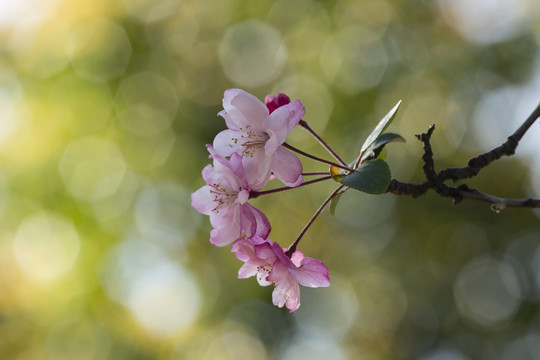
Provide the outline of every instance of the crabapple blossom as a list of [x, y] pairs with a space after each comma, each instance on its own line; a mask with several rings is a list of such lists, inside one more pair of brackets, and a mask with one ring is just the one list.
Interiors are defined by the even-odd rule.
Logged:
[[245, 172], [254, 180], [253, 185], [259, 187], [268, 181], [272, 173], [287, 186], [292, 187], [298, 186], [303, 180], [302, 174], [302, 165], [299, 159], [282, 146], [290, 132], [300, 121], [305, 113], [305, 109], [299, 99], [279, 107], [270, 113], [269, 108], [254, 96], [240, 89], [229, 89], [224, 92], [223, 105], [224, 109], [218, 114], [225, 119], [228, 129], [222, 131], [215, 137], [213, 145], [219, 155], [226, 157], [234, 153], [241, 154]]
[[234, 242], [231, 247], [231, 252], [234, 252], [239, 260], [246, 262], [238, 271], [238, 278], [242, 279], [250, 277], [255, 275], [259, 284], [262, 286], [267, 286], [271, 284], [267, 279], [271, 269], [271, 265], [267, 263], [267, 261], [258, 257], [255, 252], [255, 246], [267, 243], [271, 244], [273, 242], [269, 239], [264, 239], [258, 236], [255, 236], [251, 238], [244, 237]]
[[239, 270], [238, 278], [246, 278], [256, 275], [258, 283], [262, 286], [267, 286], [274, 283], [275, 287], [272, 296], [274, 305], [281, 307], [285, 306], [292, 312], [298, 309], [300, 305], [300, 293], [299, 284], [308, 287], [326, 287], [330, 285], [329, 273], [328, 268], [319, 260], [304, 256], [298, 249], [289, 258], [279, 244], [260, 237], [249, 238], [245, 237], [234, 242], [230, 250], [235, 253], [238, 259], [246, 263]]
[[206, 145], [213, 159], [213, 165], [208, 165], [203, 169], [202, 174], [206, 184], [191, 195], [192, 206], [201, 213], [210, 216], [210, 221], [213, 228], [210, 234], [210, 242], [217, 246], [225, 246], [240, 238], [244, 232], [248, 236], [259, 236], [266, 239], [271, 229], [269, 221], [261, 211], [247, 203], [250, 191], [261, 189], [251, 185], [250, 177], [246, 177], [240, 154], [233, 153], [228, 160], [216, 153], [212, 146]]

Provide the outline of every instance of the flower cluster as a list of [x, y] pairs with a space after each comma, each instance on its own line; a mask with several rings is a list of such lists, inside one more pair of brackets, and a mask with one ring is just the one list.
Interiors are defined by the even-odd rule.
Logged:
[[329, 286], [328, 269], [321, 261], [304, 256], [294, 245], [291, 250], [285, 249], [269, 238], [271, 227], [265, 214], [247, 202], [249, 199], [267, 185], [271, 177], [275, 177], [288, 187], [293, 188], [303, 183], [302, 166], [300, 160], [283, 146], [288, 135], [304, 116], [305, 108], [299, 100], [291, 101], [286, 95], [280, 94], [274, 97], [267, 96], [264, 104], [254, 96], [240, 89], [230, 89], [225, 92], [223, 100], [223, 110], [218, 114], [225, 119], [227, 129], [217, 134], [212, 145], [206, 145], [213, 163], [205, 167], [202, 172], [205, 185], [192, 194], [192, 206], [201, 213], [209, 216], [213, 228], [210, 234], [210, 242], [214, 245], [222, 247], [232, 244], [231, 251], [235, 253], [238, 259], [245, 262], [239, 271], [238, 278], [256, 277], [261, 286], [274, 284], [273, 303], [279, 307], [285, 306], [292, 312], [300, 306], [299, 286], [320, 287]]

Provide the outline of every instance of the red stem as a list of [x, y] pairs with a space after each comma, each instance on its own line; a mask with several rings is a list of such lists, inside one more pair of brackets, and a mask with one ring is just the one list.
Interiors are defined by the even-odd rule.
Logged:
[[298, 153], [304, 156], [313, 160], [317, 161], [343, 169], [351, 172], [355, 170], [348, 167], [349, 166], [337, 164], [327, 160], [314, 156], [296, 148], [286, 143], [281, 144], [286, 148], [290, 150]]
[[294, 242], [289, 248], [286, 253], [286, 255], [290, 258], [292, 255], [296, 250], [298, 244], [301, 239], [315, 220], [331, 200], [345, 185], [341, 185], [332, 192], [315, 213], [313, 216], [305, 226], [302, 231]]
[[295, 187], [282, 187], [264, 191], [251, 191], [249, 197], [249, 199], [256, 198], [262, 195], [285, 191], [295, 189], [304, 186], [323, 181], [333, 178], [329, 175], [323, 177], [304, 182], [299, 185]]

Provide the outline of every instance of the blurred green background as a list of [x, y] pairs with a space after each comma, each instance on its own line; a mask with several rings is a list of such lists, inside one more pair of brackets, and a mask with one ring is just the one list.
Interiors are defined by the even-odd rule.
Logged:
[[[463, 166], [468, 158], [499, 144], [518, 127], [540, 100], [540, 4], [534, 0], [342, 1], [76, 0], [0, 0], [0, 359], [424, 359], [539, 359], [540, 347], [540, 211], [512, 208], [496, 214], [484, 203], [465, 202], [457, 206], [431, 193], [418, 199], [391, 195], [371, 196], [349, 190], [333, 217], [325, 211], [299, 245], [306, 256], [319, 258], [329, 266], [332, 286], [322, 289], [302, 289], [302, 306], [293, 315], [271, 304], [271, 288], [260, 288], [254, 279], [235, 279], [241, 263], [227, 249], [209, 245], [210, 222], [190, 207], [190, 194], [203, 184], [200, 172], [209, 161], [204, 147], [226, 125], [217, 115], [225, 88], [240, 87], [260, 97], [282, 91], [306, 104], [306, 120], [345, 160], [353, 161], [367, 133], [400, 98], [404, 102], [390, 131], [401, 133], [408, 143], [388, 145], [388, 159], [394, 176], [402, 181], [422, 182], [421, 144], [413, 137], [434, 122], [437, 127], [432, 139], [437, 168]], [[519, 145], [516, 156], [495, 162], [468, 185], [502, 197], [540, 197], [540, 131], [536, 123]], [[271, 238], [286, 247], [336, 185], [328, 182], [256, 199], [253, 203], [267, 214], [273, 226]], [[327, 156], [302, 129], [295, 129], [288, 140], [292, 145], [320, 156]], [[306, 171], [326, 171], [326, 167], [302, 159]]]

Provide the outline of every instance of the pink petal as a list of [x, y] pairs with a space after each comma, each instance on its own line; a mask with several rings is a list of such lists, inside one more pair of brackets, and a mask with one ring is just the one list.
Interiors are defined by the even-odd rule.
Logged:
[[290, 187], [295, 187], [301, 184], [304, 178], [301, 176], [302, 170], [302, 165], [299, 159], [294, 155], [282, 147], [279, 147], [272, 158], [272, 163], [271, 161], [270, 167], [276, 177], [286, 185]]
[[[236, 176], [241, 180], [244, 176], [244, 169], [243, 165], [242, 160], [243, 159], [241, 155], [237, 153], [234, 153], [230, 155], [229, 160], [229, 165], [231, 170], [234, 174]], [[240, 184], [243, 181], [239, 181]]]
[[210, 242], [214, 245], [220, 247], [228, 245], [241, 237], [242, 233], [241, 226], [241, 211], [240, 206], [232, 206], [225, 212], [223, 212], [217, 216], [211, 216], [210, 219], [214, 228], [210, 234]]
[[286, 268], [291, 268], [296, 269], [296, 267], [292, 262], [290, 258], [285, 254], [285, 250], [281, 248], [281, 247], [277, 242], [273, 242], [275, 243], [272, 243], [272, 250], [274, 255], [279, 263], [283, 264]]
[[241, 153], [243, 146], [243, 142], [241, 139], [242, 132], [235, 130], [226, 129], [217, 134], [213, 142], [213, 146], [216, 152], [220, 155], [224, 157], [228, 156], [235, 152]]
[[214, 171], [214, 167], [211, 165], [207, 165], [202, 171], [202, 176], [205, 181], [208, 185], [209, 182], [208, 178], [209, 179], [213, 171]]
[[[239, 269], [239, 278], [245, 278], [256, 275], [258, 283], [262, 286], [267, 286], [271, 284], [267, 279], [272, 266], [262, 259], [261, 259], [256, 255], [254, 250], [255, 246], [249, 242], [255, 239], [244, 238], [244, 237], [234, 242], [230, 250], [235, 253], [238, 259], [247, 262]], [[261, 244], [266, 241], [257, 237], [256, 242], [262, 241]]]
[[213, 163], [215, 170], [216, 171], [221, 172], [226, 171], [230, 171], [231, 167], [229, 162], [226, 158], [225, 156], [219, 154], [213, 146], [207, 143], [206, 147], [210, 154], [210, 158], [213, 159]]
[[288, 294], [287, 292], [288, 297], [285, 306], [291, 311], [289, 312], [293, 312], [295, 311], [299, 308], [300, 304], [300, 291], [298, 283], [294, 283], [288, 290]]
[[291, 259], [292, 263], [297, 267], [299, 267], [301, 264], [304, 258], [304, 254], [301, 251], [297, 250], [292, 254]]
[[238, 278], [241, 279], [248, 278], [253, 276], [257, 274], [257, 265], [247, 262], [239, 269], [238, 274]]
[[282, 144], [283, 142], [280, 141], [280, 140], [271, 129], [267, 129], [267, 133], [269, 137], [264, 146], [265, 155], [269, 157], [273, 155]]
[[[265, 270], [271, 268], [271, 266], [267, 264], [261, 264], [262, 266], [258, 266], [257, 276], [257, 280], [260, 286], [268, 286], [272, 284], [272, 282], [268, 280], [269, 272], [269, 270]], [[265, 265], [267, 265], [267, 266], [263, 266]]]
[[292, 270], [290, 271], [295, 280], [299, 283], [304, 286], [311, 287], [326, 287], [330, 285], [329, 272], [328, 268], [324, 265], [322, 261], [313, 258], [305, 257], [300, 267], [296, 270]]
[[273, 252], [272, 245], [269, 243], [263, 243], [265, 244], [258, 245], [254, 247], [256, 257], [263, 260], [267, 263], [271, 265], [275, 263], [276, 257]]
[[266, 216], [259, 210], [247, 202], [246, 204], [241, 205], [242, 217], [242, 230], [246, 232], [246, 237], [258, 236], [263, 238], [267, 238], [271, 230], [271, 226]]
[[244, 157], [242, 161], [244, 168], [244, 177], [251, 190], [259, 190], [263, 188], [268, 182], [271, 174], [270, 167], [272, 159], [266, 156], [263, 148], [258, 149], [253, 149], [252, 156]]
[[[241, 179], [235, 176], [230, 169], [226, 168], [221, 171], [214, 170], [207, 178], [208, 184], [211, 186], [219, 186], [219, 188], [227, 190], [227, 192], [236, 193], [242, 188]], [[219, 208], [223, 208], [222, 204]]]
[[245, 190], [241, 190], [238, 194], [237, 199], [236, 201], [240, 204], [242, 205], [246, 203], [247, 203], [248, 199], [249, 199], [250, 193], [249, 191], [244, 189]]
[[238, 130], [246, 130], [247, 125], [253, 129], [264, 131], [268, 118], [269, 112], [266, 106], [258, 99], [253, 95], [239, 89], [230, 89], [225, 91], [223, 102], [224, 112], [220, 112], [219, 115], [223, 116], [229, 129]]
[[210, 153], [209, 158], [213, 160], [213, 164], [216, 171], [222, 171], [227, 169], [231, 167], [230, 166], [227, 160], [224, 156], [218, 154], [214, 147], [212, 145], [208, 144], [207, 143], [206, 147], [209, 153]]
[[254, 251], [254, 245], [250, 243], [248, 239], [243, 237], [235, 241], [231, 246], [231, 252], [235, 253], [236, 257], [240, 260], [246, 262], [252, 259], [257, 258]]
[[241, 156], [235, 153], [231, 155], [229, 160], [217, 154], [212, 146], [208, 145], [207, 147], [214, 161], [213, 169], [205, 170], [204, 171], [205, 180], [207, 184], [214, 185], [218, 184], [221, 187], [231, 191], [233, 193], [241, 191], [243, 184], [242, 185], [243, 170]]
[[264, 238], [260, 236], [256, 235], [255, 236], [247, 238], [246, 236], [246, 241], [250, 244], [255, 245], [259, 245], [265, 243], [270, 243], [271, 245], [272, 241], [268, 238]]
[[275, 263], [268, 280], [275, 282], [276, 286], [272, 294], [274, 305], [281, 307], [284, 305], [292, 312], [296, 310], [300, 305], [300, 290], [298, 284], [290, 274], [287, 267], [280, 263]]
[[282, 288], [275, 287], [273, 291], [272, 296], [273, 304], [278, 307], [281, 308], [283, 307], [287, 300], [287, 295], [283, 290]]
[[295, 100], [295, 101], [287, 105], [278, 108], [271, 114], [268, 123], [268, 128], [272, 130], [275, 133], [280, 144], [282, 144], [293, 129], [301, 120], [305, 113], [305, 109], [300, 100]]
[[199, 212], [206, 215], [210, 215], [217, 205], [214, 201], [214, 196], [212, 193], [212, 187], [208, 186], [203, 186], [195, 192], [191, 194], [191, 198], [192, 202], [191, 204], [193, 208]]
[[276, 286], [273, 292], [272, 296], [274, 305], [278, 306], [280, 308], [284, 306], [287, 300], [288, 296], [288, 290], [291, 284], [289, 277], [288, 269], [281, 264], [274, 264], [273, 268], [268, 280], [276, 283]]

